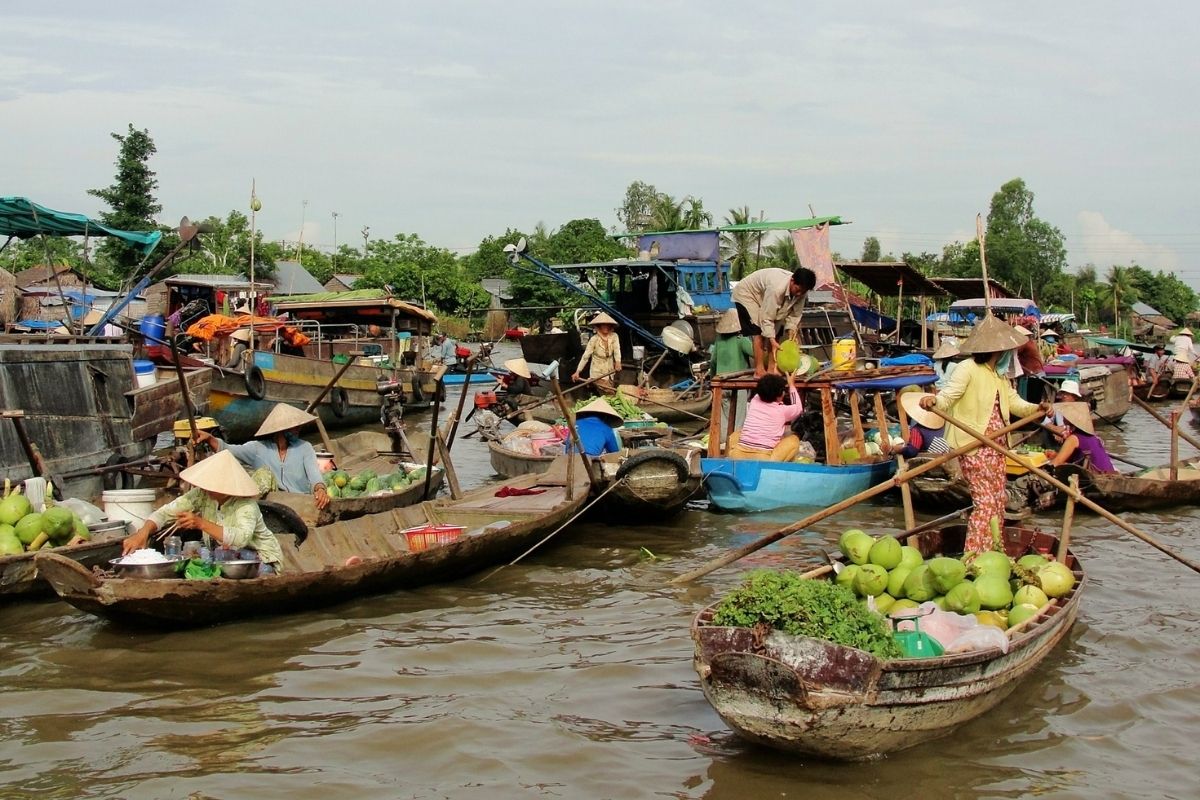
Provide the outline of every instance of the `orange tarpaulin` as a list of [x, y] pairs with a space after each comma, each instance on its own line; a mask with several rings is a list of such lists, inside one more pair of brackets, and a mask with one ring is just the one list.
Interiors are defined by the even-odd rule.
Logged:
[[255, 333], [275, 333], [282, 328], [285, 341], [296, 346], [301, 346], [309, 342], [310, 338], [298, 330], [273, 317], [260, 317], [244, 314], [233, 317], [217, 314], [204, 316], [186, 329], [186, 334], [204, 341], [210, 341], [217, 336], [227, 336], [240, 329], [253, 326]]

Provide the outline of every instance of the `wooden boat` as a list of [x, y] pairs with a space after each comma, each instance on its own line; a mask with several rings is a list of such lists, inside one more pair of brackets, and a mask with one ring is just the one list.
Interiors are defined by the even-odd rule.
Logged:
[[[35, 559], [36, 553], [29, 552], [21, 554], [0, 557], [0, 601], [15, 599], [26, 599], [54, 594], [51, 586], [40, 577]], [[124, 530], [108, 533], [99, 533], [85, 543], [57, 547], [39, 552], [55, 553], [67, 559], [75, 561], [87, 569], [97, 565], [104, 566], [111, 559], [120, 556]]]
[[1171, 381], [1159, 378], [1157, 375], [1148, 382], [1139, 383], [1133, 387], [1134, 396], [1147, 401], [1157, 401], [1167, 399], [1171, 391]]
[[[663, 519], [677, 514], [687, 501], [698, 492], [702, 484], [699, 452], [695, 450], [645, 447], [632, 450], [629, 455], [607, 454], [592, 460], [600, 476], [598, 491], [602, 492], [615, 484], [598, 505], [597, 512], [603, 515]], [[493, 471], [507, 478], [546, 472], [555, 460], [555, 456], [529, 455], [513, 451], [496, 442], [488, 442]]]
[[[970, 506], [973, 502], [969, 485], [959, 470], [942, 465], [914, 478], [908, 483], [913, 504], [916, 508], [943, 513]], [[1046, 510], [1061, 504], [1056, 490], [1033, 476], [1014, 462], [1006, 459], [1007, 474], [1005, 516], [1009, 520], [1024, 519], [1035, 511]], [[1036, 467], [1044, 465], [1048, 459], [1042, 453], [1022, 453], [1027, 458], [1031, 458]], [[920, 455], [909, 460], [909, 468], [914, 469], [933, 459], [929, 456]]]
[[831, 465], [819, 463], [779, 462], [722, 458], [702, 458], [701, 466], [710, 502], [723, 511], [746, 513], [801, 506], [823, 507], [837, 503], [891, 477], [897, 467], [893, 458], [860, 463]]
[[1176, 379], [1171, 381], [1171, 385], [1170, 389], [1169, 398], [1174, 399], [1186, 398], [1193, 384], [1193, 379]]
[[[1097, 425], [1110, 424], [1119, 420], [1130, 410], [1130, 378], [1133, 362], [1132, 357], [1112, 357], [1105, 359], [1079, 359], [1070, 365], [1051, 363], [1045, 366], [1045, 378], [1056, 385], [1069, 377], [1077, 378], [1093, 411], [1093, 420]], [[1074, 376], [1071, 372], [1072, 368], [1078, 371]]]
[[[325, 509], [317, 509], [311, 495], [277, 491], [268, 493], [265, 500], [289, 507], [310, 527], [319, 526], [412, 505], [424, 500], [425, 482], [419, 482], [401, 491], [353, 498], [333, 498]], [[353, 474], [370, 469], [381, 475], [393, 473], [400, 464], [407, 469], [425, 464], [429, 436], [415, 430], [406, 435], [415, 451], [409, 460], [389, 453], [392, 439], [386, 434], [370, 431], [360, 431], [332, 440], [333, 454], [337, 467]], [[442, 467], [434, 465], [429, 485], [430, 498], [434, 497], [444, 483], [445, 473]]]
[[[287, 533], [278, 534], [284, 553], [284, 574], [243, 580], [132, 579], [96, 574], [59, 555], [38, 553], [35, 561], [60, 598], [82, 610], [110, 620], [141, 626], [180, 628], [234, 621], [257, 615], [288, 613], [326, 606], [352, 598], [452, 580], [510, 560], [574, 517], [588, 497], [588, 480], [582, 469], [574, 469], [573, 485], [568, 485], [565, 459], [548, 474], [527, 476], [473, 490], [458, 500], [442, 499], [310, 529], [304, 537]], [[456, 538], [421, 549], [412, 547], [405, 530], [442, 525], [464, 526], [465, 531]], [[496, 496], [502, 488], [541, 491], [534, 495]]]
[[[745, 738], [770, 747], [833, 759], [858, 760], [909, 748], [948, 734], [1003, 702], [1067, 635], [1078, 614], [1079, 602], [1086, 580], [1073, 553], [1066, 558], [1077, 579], [1071, 594], [1050, 603], [1035, 620], [1010, 631], [1010, 647], [1006, 654], [997, 648], [922, 659], [880, 660], [863, 651], [808, 638], [744, 628], [720, 627], [712, 625], [713, 606], [703, 609], [693, 621], [694, 662], [705, 696], [724, 721]], [[1057, 545], [1056, 536], [1031, 529], [1009, 527], [1004, 530], [1005, 549], [1014, 557], [1029, 552], [1052, 552]], [[909, 540], [926, 555], [961, 553], [966, 531], [964, 525], [917, 535]]]
[[[711, 406], [711, 394], [706, 392], [698, 397], [661, 403], [654, 403], [632, 399], [642, 410], [654, 417], [657, 421], [677, 426], [703, 425], [707, 419]], [[551, 424], [560, 419], [561, 414], [555, 404], [548, 403], [533, 409], [530, 413], [533, 419]]]
[[1080, 475], [1080, 488], [1087, 497], [1109, 511], [1132, 511], [1200, 504], [1200, 457], [1180, 462], [1176, 480], [1170, 480], [1170, 466], [1162, 466], [1127, 474], [1090, 472], [1078, 467], [1064, 466], [1056, 477], [1076, 473]]

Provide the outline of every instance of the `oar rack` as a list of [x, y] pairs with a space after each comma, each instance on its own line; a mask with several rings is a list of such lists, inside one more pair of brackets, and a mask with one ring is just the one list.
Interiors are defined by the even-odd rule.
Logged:
[[[898, 366], [871, 369], [836, 371], [827, 370], [794, 382], [798, 393], [818, 392], [820, 396], [827, 464], [840, 465], [844, 463], [834, 404], [834, 391], [845, 392], [849, 404], [853, 438], [860, 459], [867, 459], [866, 445], [859, 400], [859, 392], [872, 395], [875, 419], [881, 430], [880, 447], [884, 455], [891, 455], [890, 437], [886, 436], [886, 417], [881, 391], [893, 391], [902, 386], [932, 383], [937, 378], [931, 368], [920, 366]], [[726, 438], [734, 432], [739, 391], [746, 391], [748, 396], [755, 389], [758, 379], [749, 371], [712, 378], [712, 406], [709, 424], [708, 457], [721, 456], [721, 433], [722, 401], [728, 391], [730, 413], [726, 421]], [[908, 420], [902, 408], [896, 405], [903, 438], [908, 438]]]

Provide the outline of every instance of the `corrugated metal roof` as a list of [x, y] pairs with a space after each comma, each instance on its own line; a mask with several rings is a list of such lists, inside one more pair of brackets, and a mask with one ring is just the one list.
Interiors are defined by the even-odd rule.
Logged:
[[[215, 274], [179, 274], [166, 279], [162, 282], [171, 285], [181, 285], [207, 287], [215, 289], [248, 290], [253, 287], [247, 278], [237, 275]], [[254, 287], [260, 289], [268, 289], [272, 288], [271, 284], [260, 280], [255, 282]]]
[[325, 291], [324, 287], [298, 262], [290, 261], [277, 261], [275, 265], [275, 274], [273, 280], [276, 292], [289, 295], [311, 294]]

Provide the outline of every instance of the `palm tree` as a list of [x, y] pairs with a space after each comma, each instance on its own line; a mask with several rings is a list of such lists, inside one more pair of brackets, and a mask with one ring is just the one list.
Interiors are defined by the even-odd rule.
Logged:
[[682, 214], [683, 218], [684, 230], [699, 230], [712, 226], [712, 214], [704, 210], [702, 200], [689, 195], [679, 204], [686, 207]]
[[[746, 266], [750, 263], [751, 257], [761, 253], [761, 246], [764, 235], [764, 231], [740, 230], [738, 231], [725, 231], [720, 234], [722, 257], [730, 261], [734, 280], [741, 280], [747, 272]], [[738, 209], [731, 209], [724, 222], [726, 226], [746, 225], [758, 220], [752, 217], [748, 205]], [[755, 270], [758, 265], [756, 257]]]
[[791, 271], [800, 266], [799, 261], [792, 238], [789, 234], [772, 242], [766, 246], [766, 250], [769, 262], [776, 266]]
[[1138, 301], [1138, 292], [1133, 282], [1133, 277], [1128, 267], [1114, 266], [1109, 269], [1106, 283], [1101, 285], [1101, 298], [1105, 305], [1111, 304], [1114, 315], [1114, 335], [1119, 335], [1120, 317], [1121, 312], [1129, 309], [1134, 301]]
[[651, 219], [649, 229], [655, 231], [676, 231], [685, 229], [683, 215], [683, 202], [676, 202], [673, 197], [664, 193], [657, 196], [654, 201], [651, 208]]

